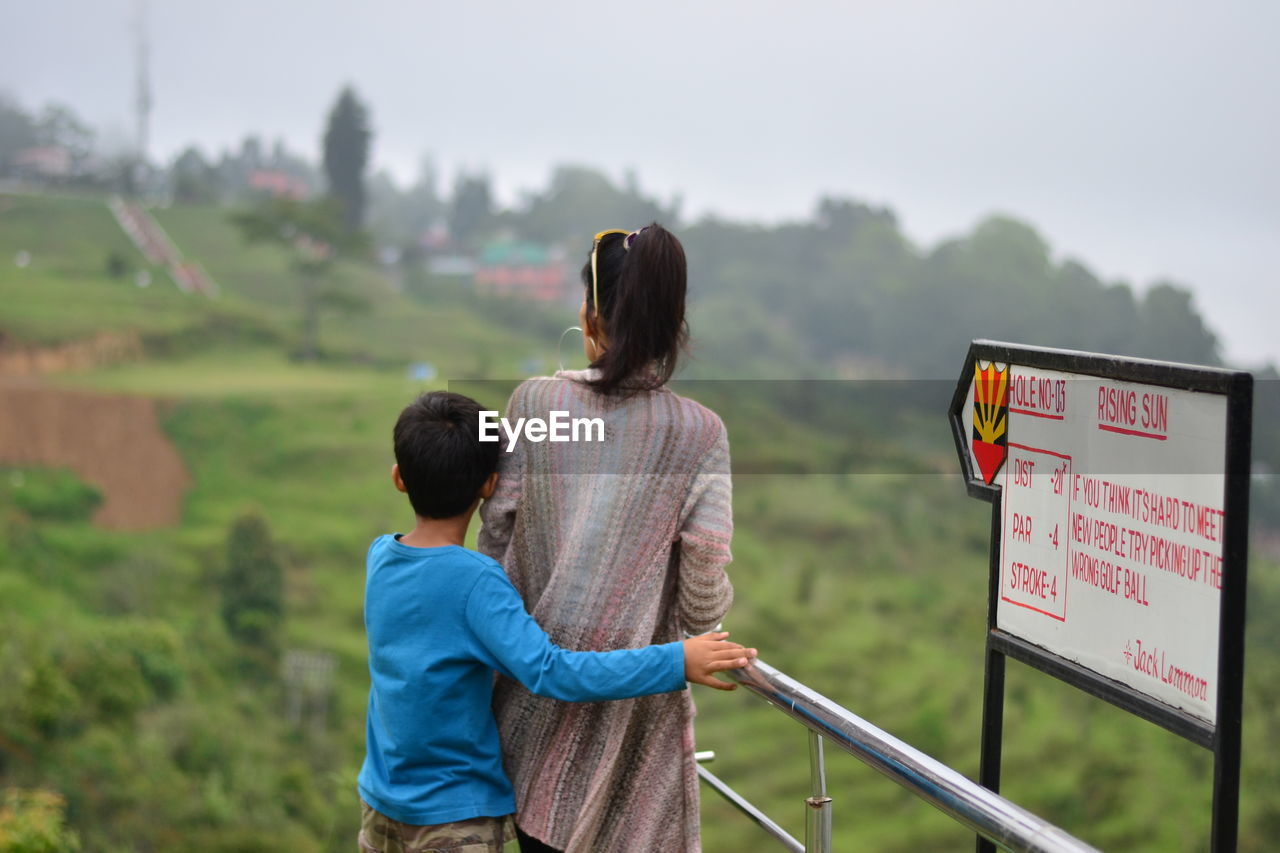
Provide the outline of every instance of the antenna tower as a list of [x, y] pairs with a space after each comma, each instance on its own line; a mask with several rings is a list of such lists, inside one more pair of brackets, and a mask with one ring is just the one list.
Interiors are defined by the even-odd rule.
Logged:
[[138, 169], [145, 168], [148, 151], [150, 114], [153, 106], [149, 66], [149, 40], [147, 30], [147, 0], [137, 0], [135, 27], [137, 71], [135, 108], [136, 112], [136, 137]]

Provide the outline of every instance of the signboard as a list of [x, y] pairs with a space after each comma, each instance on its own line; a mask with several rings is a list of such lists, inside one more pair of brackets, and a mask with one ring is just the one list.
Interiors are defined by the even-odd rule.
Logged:
[[[972, 433], [985, 373], [1005, 384], [1005, 458], [991, 481], [1001, 487], [1000, 582], [997, 627], [1210, 723], [1216, 716], [1218, 631], [1222, 582], [1226, 396], [987, 361], [976, 365], [970, 406], [964, 408], [965, 432]], [[982, 470], [981, 442], [970, 446], [975, 470]]]
[[1229, 796], [1234, 837], [1242, 667], [1252, 377], [1242, 372], [978, 341], [972, 344], [951, 406], [952, 429], [970, 493], [993, 503], [983, 783], [997, 787], [1004, 655], [1023, 661], [1213, 750], [1227, 773], [1215, 772], [1215, 849], [1230, 849], [1217, 831], [1219, 793]]

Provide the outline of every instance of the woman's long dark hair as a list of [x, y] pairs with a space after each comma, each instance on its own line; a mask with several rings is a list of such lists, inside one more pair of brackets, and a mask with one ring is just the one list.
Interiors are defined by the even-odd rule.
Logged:
[[590, 260], [583, 266], [582, 277], [586, 289], [587, 317], [608, 338], [608, 348], [592, 364], [601, 375], [589, 384], [600, 393], [625, 393], [654, 389], [666, 383], [675, 371], [679, 353], [687, 343], [688, 329], [685, 317], [688, 266], [680, 240], [656, 222], [651, 224], [635, 237], [629, 250], [624, 247], [625, 234], [610, 234], [603, 238], [597, 253], [598, 294], [601, 305], [597, 315], [593, 301]]

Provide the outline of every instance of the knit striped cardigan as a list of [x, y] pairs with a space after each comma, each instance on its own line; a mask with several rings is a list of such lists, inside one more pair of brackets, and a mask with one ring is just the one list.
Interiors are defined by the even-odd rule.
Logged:
[[[574, 650], [607, 650], [667, 642], [715, 628], [728, 610], [733, 594], [725, 569], [731, 558], [732, 513], [728, 443], [724, 425], [713, 412], [664, 388], [623, 398], [598, 394], [585, 384], [594, 371], [562, 371], [552, 378], [531, 379], [515, 389], [504, 417], [549, 417], [553, 410], [604, 421], [603, 442], [520, 442], [511, 453], [502, 453], [497, 490], [481, 509], [480, 550], [501, 562], [530, 612], [557, 645]], [[515, 787], [520, 827], [528, 834], [569, 853], [699, 850], [698, 784], [693, 756], [693, 705], [688, 691], [614, 702], [566, 703], [535, 696], [516, 683], [500, 677], [493, 697], [506, 767]]]

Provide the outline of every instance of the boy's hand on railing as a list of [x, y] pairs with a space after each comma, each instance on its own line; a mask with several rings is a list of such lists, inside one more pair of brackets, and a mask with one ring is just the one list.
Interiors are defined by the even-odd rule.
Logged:
[[734, 690], [738, 686], [734, 683], [725, 682], [713, 677], [713, 673], [747, 666], [750, 659], [757, 657], [757, 650], [724, 640], [729, 636], [728, 632], [714, 632], [683, 640], [684, 660], [684, 672], [686, 680], [722, 690]]

